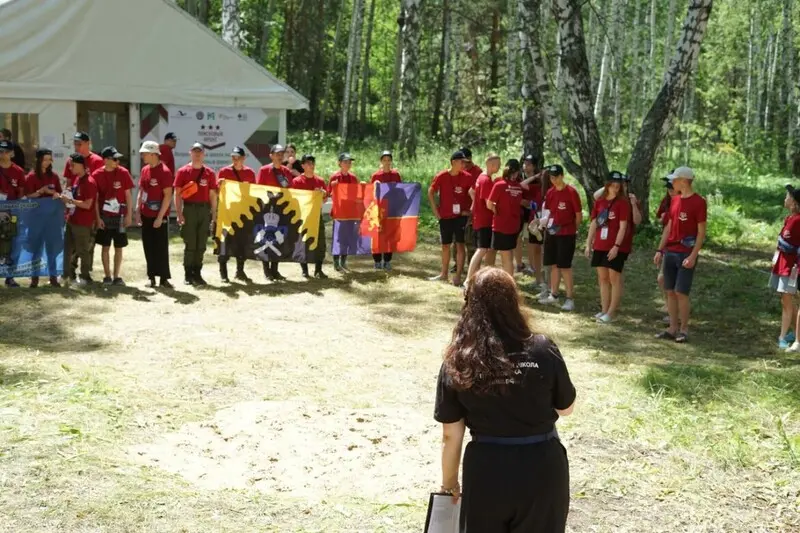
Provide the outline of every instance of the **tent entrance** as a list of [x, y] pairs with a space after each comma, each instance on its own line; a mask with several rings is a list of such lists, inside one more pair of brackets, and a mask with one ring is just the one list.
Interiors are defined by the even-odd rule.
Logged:
[[77, 122], [78, 130], [88, 132], [92, 142], [92, 150], [98, 153], [106, 146], [115, 146], [124, 156], [121, 162], [125, 167], [130, 168], [130, 132], [129, 107], [128, 103], [108, 102], [93, 102], [77, 101]]

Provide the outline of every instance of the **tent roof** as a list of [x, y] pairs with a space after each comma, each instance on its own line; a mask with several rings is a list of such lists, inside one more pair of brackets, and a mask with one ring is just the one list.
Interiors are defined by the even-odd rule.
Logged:
[[170, 0], [0, 0], [0, 98], [95, 101], [284, 109], [304, 109], [309, 104], [305, 98], [209, 30]]

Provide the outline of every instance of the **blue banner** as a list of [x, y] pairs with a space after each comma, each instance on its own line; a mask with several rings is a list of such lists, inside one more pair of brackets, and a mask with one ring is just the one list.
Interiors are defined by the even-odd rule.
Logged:
[[13, 201], [0, 201], [0, 279], [10, 277], [56, 276], [63, 274], [63, 263], [65, 208], [62, 201], [50, 199], [28, 199]]

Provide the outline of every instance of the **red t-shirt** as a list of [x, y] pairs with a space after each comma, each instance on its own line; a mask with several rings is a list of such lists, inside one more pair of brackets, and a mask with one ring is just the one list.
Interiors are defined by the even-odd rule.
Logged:
[[374, 182], [379, 181], [382, 183], [401, 183], [402, 181], [401, 177], [398, 171], [393, 169], [388, 172], [384, 172], [383, 170], [380, 170], [371, 175], [371, 183], [376, 183]]
[[631, 208], [628, 200], [620, 197], [611, 201], [604, 197], [597, 200], [592, 208], [591, 219], [595, 220], [603, 210], [609, 209], [607, 221], [604, 227], [597, 225], [595, 236], [593, 243], [593, 249], [597, 251], [608, 252], [617, 242], [621, 243], [619, 251], [626, 252], [623, 248], [627, 232], [620, 238], [618, 234], [621, 222], [626, 221], [629, 229], [632, 225], [631, 216]]
[[[454, 175], [451, 174], [449, 170], [444, 170], [435, 176], [431, 184], [431, 189], [439, 194], [439, 214], [442, 219], [450, 219], [465, 215], [471, 206], [471, 199], [467, 191], [472, 187], [472, 178], [468, 173], [464, 172]], [[458, 208], [453, 208], [457, 204]]]
[[319, 190], [326, 194], [327, 194], [327, 189], [324, 180], [317, 176], [309, 178], [304, 175], [301, 175], [293, 178], [292, 187], [301, 190]]
[[167, 166], [163, 162], [153, 167], [146, 165], [142, 168], [140, 178], [139, 189], [142, 196], [141, 215], [153, 218], [158, 216], [164, 196], [164, 189], [173, 188], [173, 175]]
[[[541, 211], [542, 194], [541, 183], [539, 181], [528, 184], [528, 189], [523, 189], [523, 199], [527, 205], [523, 205], [527, 208], [535, 207], [535, 210], [531, 214], [531, 218], [533, 218], [535, 212]], [[530, 206], [530, 202], [537, 204], [534, 206]]]
[[661, 224], [666, 224], [665, 216], [668, 212], [671, 204], [672, 197], [668, 194], [663, 198], [658, 207], [656, 213], [656, 217]]
[[491, 177], [484, 173], [477, 180], [474, 187], [475, 192], [475, 196], [472, 213], [473, 219], [472, 224], [474, 230], [492, 227], [492, 223], [494, 214], [486, 205], [486, 200], [488, 200], [495, 182]]
[[352, 172], [344, 173], [341, 171], [339, 171], [330, 176], [328, 185], [330, 194], [333, 194], [337, 183], [351, 184], [355, 184], [359, 183], [358, 179]]
[[40, 179], [35, 172], [30, 172], [25, 178], [23, 191], [25, 195], [30, 195], [35, 193], [41, 188], [45, 186], [52, 186], [50, 190], [61, 194], [62, 190], [61, 182], [58, 176], [51, 170], [43, 175]]
[[160, 153], [160, 159], [169, 169], [174, 176], [175, 172], [175, 163], [173, 150], [170, 146], [162, 143], [159, 147]]
[[23, 169], [12, 162], [10, 168], [4, 168], [0, 167], [0, 193], [5, 194], [8, 200], [15, 200], [20, 198], [24, 195], [25, 177], [25, 173]]
[[182, 199], [186, 203], [208, 203], [210, 200], [210, 191], [219, 189], [214, 171], [204, 165], [201, 169], [194, 169], [190, 163], [178, 169], [174, 182], [174, 188], [183, 187], [193, 181], [197, 181], [198, 189], [191, 197]]
[[473, 188], [477, 180], [484, 171], [477, 165], [473, 164], [470, 169], [466, 169], [463, 171], [469, 175], [469, 188]]
[[[285, 166], [275, 167], [271, 163], [260, 168], [256, 181], [257, 184], [283, 188], [291, 188], [294, 178], [292, 174], [291, 169]], [[283, 176], [287, 182], [282, 186], [278, 178], [279, 175]]]
[[133, 190], [134, 184], [130, 172], [121, 166], [112, 171], [107, 171], [103, 168], [96, 171], [91, 175], [96, 183], [98, 191], [98, 200], [101, 213], [111, 216], [125, 214], [129, 206], [126, 205], [126, 209], [118, 212], [109, 211], [106, 207], [105, 202], [115, 199], [121, 204], [126, 204], [126, 191]]
[[[73, 199], [82, 201], [90, 199], [97, 201], [97, 195], [98, 191], [96, 182], [92, 177], [85, 175], [86, 176], [74, 178], [72, 182], [72, 191]], [[90, 227], [94, 225], [95, 219], [95, 206], [93, 202], [90, 208], [82, 208], [76, 206], [74, 212], [68, 216], [68, 222], [75, 225]]]
[[703, 197], [695, 193], [688, 197], [677, 195], [672, 198], [670, 209], [667, 215], [667, 220], [672, 222], [667, 240], [666, 250], [674, 252], [690, 253], [693, 247], [684, 246], [680, 241], [688, 237], [696, 237], [698, 233], [698, 225], [707, 221], [707, 204]]
[[235, 170], [233, 166], [232, 165], [221, 168], [218, 174], [217, 181], [227, 180], [245, 183], [256, 183], [256, 176], [254, 170], [249, 167], [245, 166], [240, 170]]
[[[87, 174], [91, 175], [95, 171], [104, 167], [104, 162], [103, 158], [91, 151], [88, 156], [85, 156], [86, 162], [85, 166]], [[68, 160], [63, 174], [66, 179], [66, 183], [68, 184], [73, 182], [76, 176], [72, 173], [71, 166], [71, 162]]]
[[518, 182], [508, 181], [501, 178], [494, 183], [488, 199], [496, 204], [496, 212], [493, 218], [492, 225], [492, 231], [505, 234], [517, 234], [520, 228], [521, 214], [521, 205], [523, 190]]
[[[569, 185], [565, 185], [563, 189], [559, 191], [556, 187], [550, 187], [546, 194], [544, 203], [544, 207], [550, 211], [549, 218], [553, 225], [557, 225], [559, 228], [555, 235], [573, 235], [577, 234], [577, 228], [575, 223], [577, 214], [581, 212], [582, 205], [579, 194], [575, 188]], [[549, 227], [551, 222], [548, 222]]]
[[[785, 218], [784, 224], [780, 234], [782, 238], [794, 247], [800, 247], [800, 214], [792, 214]], [[779, 276], [790, 276], [793, 265], [797, 264], [798, 256], [797, 254], [786, 253], [778, 249], [774, 258], [772, 272]]]

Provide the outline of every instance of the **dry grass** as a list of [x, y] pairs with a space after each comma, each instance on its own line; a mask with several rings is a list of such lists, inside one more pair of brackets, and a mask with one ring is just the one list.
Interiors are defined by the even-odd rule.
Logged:
[[[435, 250], [429, 246], [398, 260], [393, 275], [372, 272], [370, 260], [352, 261], [359, 273], [322, 282], [301, 282], [296, 264], [281, 267], [292, 280], [278, 288], [261, 284], [262, 275], [254, 263], [248, 272], [260, 285], [161, 292], [143, 288], [140, 245], [134, 241], [125, 273], [132, 286], [122, 290], [0, 290], [0, 532], [384, 531], [393, 533], [421, 531], [428, 490], [438, 487], [438, 428], [431, 418], [435, 377], [461, 298], [457, 289], [422, 281], [435, 270]], [[589, 270], [581, 263], [579, 312], [568, 317], [548, 309], [535, 309], [533, 318], [559, 341], [579, 391], [579, 406], [574, 416], [561, 423], [561, 434], [570, 452], [573, 500], [570, 524], [571, 531], [797, 531], [800, 527], [800, 438], [798, 360], [776, 355], [769, 346], [775, 327], [770, 300], [756, 301], [755, 273], [711, 265], [697, 292], [709, 303], [699, 305], [695, 343], [683, 348], [652, 342], [657, 326], [652, 276], [639, 256], [631, 267], [625, 320], [605, 329], [588, 321], [595, 295]], [[722, 289], [747, 291], [748, 309], [736, 309], [709, 296], [723, 272], [730, 282]], [[749, 323], [750, 334], [742, 335], [736, 321]], [[173, 246], [173, 266], [179, 265], [179, 246]], [[207, 279], [219, 286], [213, 263]]]

